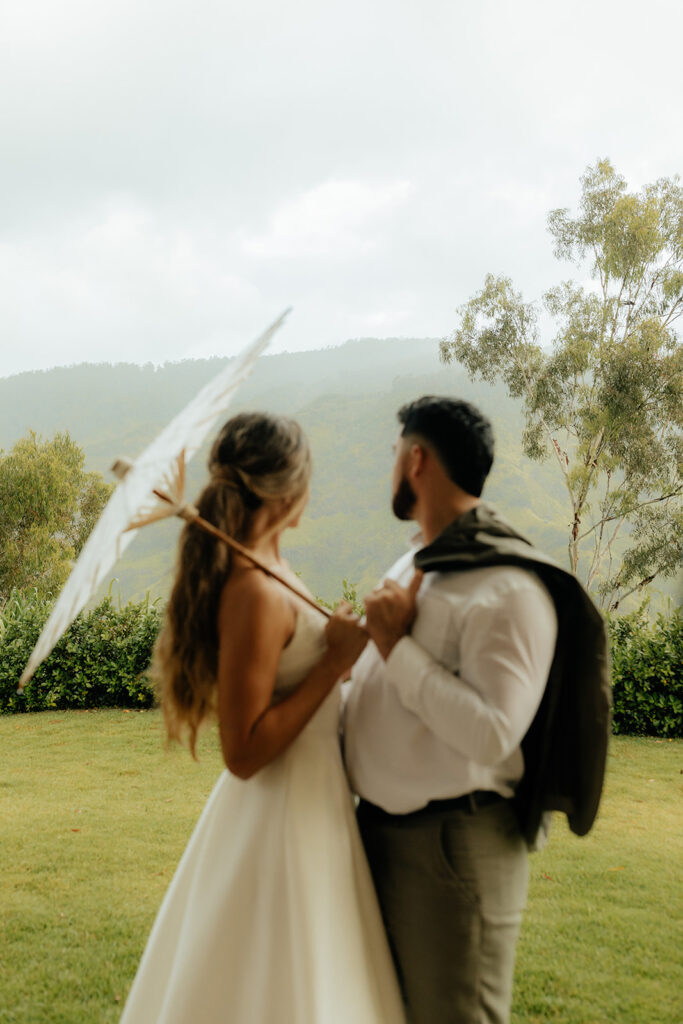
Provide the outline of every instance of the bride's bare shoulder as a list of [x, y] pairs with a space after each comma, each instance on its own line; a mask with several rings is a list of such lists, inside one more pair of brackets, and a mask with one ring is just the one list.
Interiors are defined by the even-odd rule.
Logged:
[[254, 567], [250, 567], [233, 572], [225, 584], [221, 596], [219, 618], [226, 613], [234, 623], [236, 618], [247, 619], [253, 616], [275, 618], [289, 622], [295, 615], [292, 604], [282, 587], [260, 570]]

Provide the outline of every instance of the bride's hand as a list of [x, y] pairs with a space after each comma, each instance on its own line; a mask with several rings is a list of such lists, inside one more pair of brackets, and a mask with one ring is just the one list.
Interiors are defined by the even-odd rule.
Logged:
[[325, 629], [325, 635], [328, 647], [327, 655], [334, 663], [338, 670], [339, 676], [345, 675], [351, 668], [363, 650], [368, 640], [368, 635], [349, 602], [342, 602], [334, 612]]

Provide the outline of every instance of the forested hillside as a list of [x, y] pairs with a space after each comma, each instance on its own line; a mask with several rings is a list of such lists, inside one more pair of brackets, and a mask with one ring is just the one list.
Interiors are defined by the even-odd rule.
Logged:
[[[550, 466], [531, 463], [521, 455], [519, 443], [521, 420], [517, 407], [502, 390], [470, 382], [460, 369], [439, 364], [436, 339], [361, 339], [330, 350], [263, 356], [232, 409], [261, 408], [297, 416], [311, 438], [315, 467], [311, 501], [299, 530], [289, 533], [286, 554], [314, 592], [330, 601], [339, 597], [343, 578], [358, 584], [360, 593], [373, 585], [378, 575], [402, 550], [411, 532], [410, 525], [396, 522], [390, 512], [389, 480], [392, 461], [391, 447], [397, 433], [396, 410], [404, 402], [427, 392], [458, 395], [478, 403], [493, 419], [497, 441], [497, 459], [485, 494], [539, 545], [564, 562], [567, 520], [561, 483]], [[107, 473], [116, 455], [135, 457], [192, 395], [226, 363], [215, 359], [154, 366], [86, 364], [0, 379], [0, 447], [6, 450], [30, 429], [49, 437], [57, 430], [67, 430], [86, 452], [87, 468]], [[166, 523], [142, 530], [115, 571], [124, 600], [150, 590], [153, 596], [167, 592], [179, 523]], [[205, 452], [200, 452], [191, 465], [188, 494], [195, 495], [205, 475]]]

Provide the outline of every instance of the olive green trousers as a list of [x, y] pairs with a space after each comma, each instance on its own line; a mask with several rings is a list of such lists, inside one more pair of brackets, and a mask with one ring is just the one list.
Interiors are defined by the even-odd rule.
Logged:
[[409, 815], [390, 815], [361, 800], [358, 810], [358, 820], [401, 986], [410, 1024], [506, 1024], [509, 1020], [516, 943], [528, 890], [528, 851], [520, 832], [511, 802], [503, 799], [477, 809], [444, 809], [433, 805]]

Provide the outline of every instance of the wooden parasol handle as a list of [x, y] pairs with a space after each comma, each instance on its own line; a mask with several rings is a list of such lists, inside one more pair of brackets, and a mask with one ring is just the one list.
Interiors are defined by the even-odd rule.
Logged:
[[[294, 586], [280, 574], [270, 568], [264, 563], [250, 550], [202, 517], [193, 509], [189, 506], [184, 506], [182, 518], [194, 523], [206, 532], [218, 538], [261, 570], [325, 617], [329, 619], [332, 613], [318, 604], [314, 599]], [[159, 490], [155, 489], [153, 493], [162, 500], [171, 504], [176, 504], [168, 495]]]

